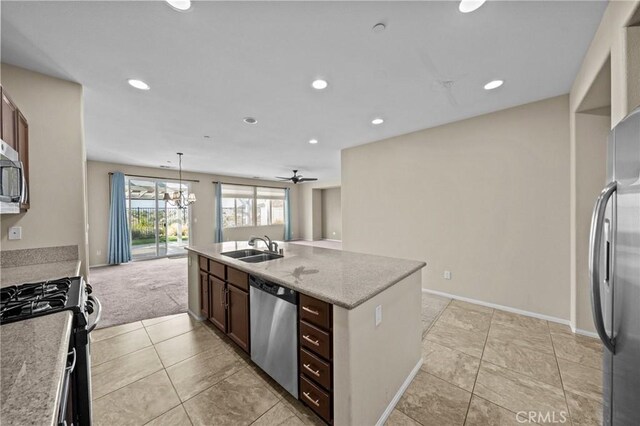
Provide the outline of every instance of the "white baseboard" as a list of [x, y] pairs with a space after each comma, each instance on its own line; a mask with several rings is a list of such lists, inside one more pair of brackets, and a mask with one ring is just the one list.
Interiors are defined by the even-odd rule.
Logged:
[[571, 326], [572, 331], [576, 334], [578, 334], [594, 338], [599, 339], [599, 337], [597, 333], [595, 332], [585, 330], [572, 327]]
[[206, 318], [196, 314], [192, 311], [189, 308], [187, 311], [189, 315], [198, 321], [204, 321]]
[[538, 313], [523, 310], [507, 306], [491, 303], [447, 293], [423, 288], [422, 291], [428, 293], [463, 301], [505, 311], [536, 318], [558, 323], [565, 325], [570, 325], [570, 321], [563, 319]]
[[321, 241], [339, 242], [340, 242], [341, 244], [342, 240], [334, 239], [325, 239], [327, 238], [320, 240]]
[[459, 300], [505, 311], [549, 321], [569, 326], [573, 333], [599, 339], [598, 333], [576, 328], [568, 320], [528, 311], [518, 309], [507, 306], [486, 302], [478, 300], [455, 295], [443, 292], [423, 288], [422, 291], [428, 293]]
[[422, 356], [407, 377], [392, 399], [387, 407], [377, 422], [375, 426], [380, 426], [384, 425], [390, 415], [404, 393], [413, 380], [420, 368], [423, 363]]

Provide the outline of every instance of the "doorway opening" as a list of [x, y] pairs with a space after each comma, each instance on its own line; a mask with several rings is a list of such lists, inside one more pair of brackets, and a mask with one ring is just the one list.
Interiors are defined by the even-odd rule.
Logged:
[[125, 181], [127, 195], [126, 199], [127, 217], [129, 225], [131, 251], [133, 260], [139, 260], [182, 255], [186, 255], [184, 247], [188, 245], [190, 233], [191, 212], [189, 207], [181, 208], [172, 205], [163, 199], [165, 193], [171, 193], [182, 190], [189, 194], [189, 182], [182, 182], [182, 189], [179, 182], [156, 179], [127, 177]]

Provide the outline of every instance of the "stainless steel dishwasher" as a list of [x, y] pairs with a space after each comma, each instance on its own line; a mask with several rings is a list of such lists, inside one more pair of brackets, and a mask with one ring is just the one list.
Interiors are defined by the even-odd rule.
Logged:
[[254, 276], [250, 275], [249, 279], [250, 287], [250, 311], [251, 359], [293, 396], [298, 398], [298, 378], [297, 371], [298, 367], [297, 338], [297, 313], [298, 297], [297, 292]]

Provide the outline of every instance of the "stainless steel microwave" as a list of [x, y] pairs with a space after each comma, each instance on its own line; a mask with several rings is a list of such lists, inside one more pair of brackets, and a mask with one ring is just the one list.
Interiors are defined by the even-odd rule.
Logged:
[[28, 192], [24, 172], [24, 168], [19, 159], [18, 153], [4, 141], [0, 140], [0, 214], [11, 214], [20, 213], [20, 204], [27, 202]]

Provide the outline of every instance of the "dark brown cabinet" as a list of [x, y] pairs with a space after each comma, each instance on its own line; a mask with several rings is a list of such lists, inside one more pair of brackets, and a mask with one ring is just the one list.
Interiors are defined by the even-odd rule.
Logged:
[[[245, 351], [250, 352], [249, 307], [248, 274], [208, 258], [199, 256], [200, 275], [200, 283], [201, 313], [213, 324]], [[203, 284], [203, 274], [206, 278], [206, 284]], [[207, 312], [203, 310], [206, 304]]]
[[333, 424], [333, 336], [332, 332], [333, 326], [332, 305], [328, 303], [300, 293], [299, 303], [299, 399], [319, 416], [329, 424]]
[[209, 298], [210, 304], [210, 312], [208, 319], [218, 328], [224, 333], [227, 333], [227, 305], [226, 286], [225, 282], [220, 280], [214, 276], [209, 275], [209, 282], [210, 294]]
[[[29, 125], [27, 119], [13, 102], [7, 93], [5, 89], [0, 86], [0, 138], [15, 150], [18, 154], [18, 160], [23, 163], [24, 179], [29, 189]], [[27, 196], [25, 201], [20, 206], [23, 211], [29, 209], [29, 192], [27, 191]]]
[[203, 271], [200, 271], [200, 279], [199, 283], [200, 287], [200, 311], [202, 316], [206, 318], [210, 317], [209, 316], [209, 312], [210, 308], [209, 303], [209, 277], [207, 273]]
[[[29, 187], [29, 126], [27, 121], [23, 114], [19, 111], [17, 111], [17, 126], [16, 135], [17, 151], [19, 154], [19, 158], [23, 165], [24, 178], [28, 189]], [[27, 191], [27, 196], [25, 202], [21, 203], [21, 209], [26, 211], [29, 207], [29, 195]]]
[[4, 89], [2, 89], [1, 96], [1, 115], [2, 119], [1, 132], [1, 139], [17, 151], [18, 151], [16, 130], [17, 118], [17, 108], [6, 93]]
[[249, 292], [242, 290], [231, 284], [227, 285], [227, 298], [228, 302], [227, 315], [227, 335], [244, 350], [249, 353]]

